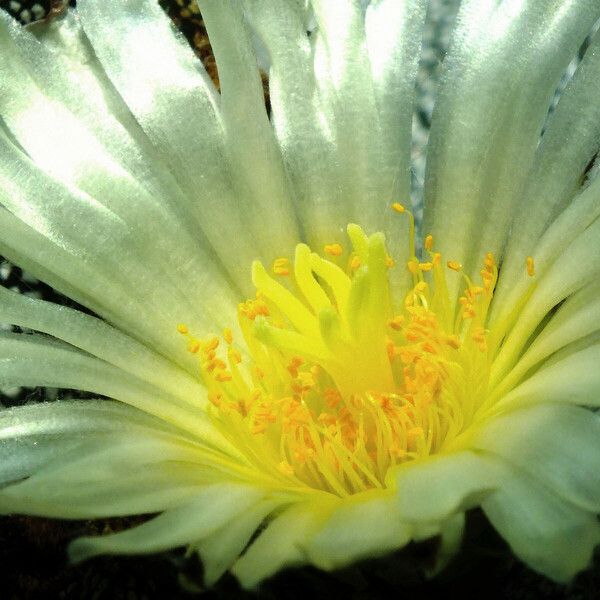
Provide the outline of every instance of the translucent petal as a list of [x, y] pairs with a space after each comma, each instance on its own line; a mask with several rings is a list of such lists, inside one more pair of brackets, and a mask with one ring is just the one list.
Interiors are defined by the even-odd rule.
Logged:
[[498, 410], [520, 407], [541, 403], [565, 403], [595, 406], [600, 405], [600, 373], [597, 367], [600, 356], [600, 344], [596, 344], [567, 356], [546, 367], [539, 370], [496, 403]]
[[341, 502], [333, 511], [315, 535], [308, 542], [306, 549], [311, 562], [320, 568], [328, 570], [344, 566], [354, 561], [366, 558], [373, 558], [385, 554], [403, 546], [411, 540], [412, 528], [403, 519], [393, 494], [370, 493], [359, 494]]
[[500, 475], [494, 467], [485, 457], [469, 451], [450, 453], [406, 464], [398, 468], [395, 477], [397, 488], [397, 501], [401, 518], [410, 522], [440, 522], [455, 513], [477, 505], [489, 492], [501, 483]]
[[483, 501], [482, 507], [494, 527], [509, 544], [516, 555], [534, 569], [557, 581], [566, 582], [590, 564], [594, 547], [600, 542], [600, 527], [596, 516], [560, 499], [554, 491], [537, 485], [529, 475], [515, 471], [508, 477], [500, 488]]
[[376, 146], [381, 136], [381, 124], [378, 116], [373, 83], [370, 71], [365, 32], [364, 14], [358, 3], [341, 0], [314, 0], [312, 4], [318, 29], [313, 33], [315, 70], [319, 92], [324, 108], [324, 114], [335, 137], [335, 143], [339, 158], [342, 198], [351, 206], [352, 216], [370, 232], [381, 230], [382, 222], [390, 199], [378, 194], [381, 174], [378, 164], [378, 150]]
[[[560, 77], [600, 14], [597, 2], [573, 0], [560, 3], [560, 9], [550, 9], [547, 2], [518, 0], [500, 3], [475, 0], [462, 3], [452, 46], [445, 60], [445, 75], [438, 97], [431, 132], [426, 185], [426, 232], [432, 233], [441, 252], [463, 264], [468, 274], [477, 272], [479, 263], [487, 250], [498, 255], [503, 246], [514, 211], [534, 157], [550, 101]], [[461, 284], [457, 278], [453, 291]]]
[[[16, 216], [37, 232], [70, 254], [78, 257], [98, 274], [90, 281], [84, 280], [81, 266], [64, 277], [78, 286], [93, 287], [89, 294], [95, 301], [107, 304], [109, 311], [97, 310], [108, 319], [115, 313], [127, 322], [129, 331], [137, 337], [143, 337], [160, 350], [162, 345], [171, 345], [172, 355], [189, 362], [184, 346], [175, 333], [176, 324], [183, 321], [193, 328], [209, 331], [225, 325], [225, 308], [230, 307], [230, 322], [235, 322], [233, 315], [236, 297], [229, 283], [220, 276], [205, 256], [207, 268], [199, 275], [190, 276], [190, 265], [197, 272], [203, 263], [202, 254], [177, 258], [177, 253], [169, 252], [177, 238], [162, 229], [162, 222], [149, 213], [142, 229], [128, 217], [102, 205], [94, 199], [55, 180], [36, 168], [29, 159], [10, 146], [0, 135], [0, 145], [6, 152], [7, 159], [0, 166], [0, 200]], [[204, 297], [206, 301], [206, 309], [200, 314], [195, 304]], [[8, 243], [15, 231], [7, 231], [1, 236]], [[146, 234], [137, 235], [139, 231], [154, 232], [152, 239], [144, 239]], [[93, 286], [99, 277], [110, 284]], [[163, 278], [163, 285], [156, 286], [156, 276]], [[115, 293], [114, 287], [124, 296], [121, 301]], [[29, 244], [25, 247], [31, 252], [37, 250]], [[54, 203], [46, 201], [50, 194]]]
[[64, 400], [57, 403], [45, 403], [29, 405], [0, 411], [0, 482], [5, 483], [26, 477], [54, 459], [66, 456], [75, 457], [74, 450], [88, 441], [117, 432], [178, 432], [165, 423], [138, 410], [123, 404], [102, 400], [69, 401]]
[[154, 386], [186, 401], [196, 401], [201, 406], [204, 402], [204, 392], [199, 383], [173, 364], [136, 341], [98, 319], [67, 307], [36, 299], [0, 288], [0, 321], [36, 330], [54, 336], [154, 385]]
[[[202, 5], [202, 12], [218, 67], [221, 93], [220, 107], [226, 141], [232, 181], [238, 197], [244, 199], [248, 207], [244, 221], [258, 236], [252, 240], [256, 243], [259, 239], [272, 259], [281, 254], [283, 248], [292, 248], [299, 239], [300, 233], [289, 182], [284, 171], [282, 157], [266, 112], [263, 89], [250, 36], [245, 23], [239, 1], [223, 0], [217, 3], [209, 2]], [[271, 234], [267, 237], [261, 234], [266, 226]]]
[[51, 455], [55, 449], [51, 443], [46, 454], [47, 464], [40, 466], [24, 481], [7, 486], [0, 491], [0, 512], [28, 514], [62, 518], [90, 518], [155, 512], [176, 506], [197, 493], [215, 471], [208, 474], [202, 464], [203, 454], [194, 444], [154, 431], [137, 428], [125, 433], [118, 433], [88, 435], [70, 448], [63, 444], [61, 455]]
[[352, 220], [350, 203], [346, 201], [340, 192], [341, 185], [339, 160], [332, 132], [323, 115], [323, 103], [316, 85], [311, 45], [306, 29], [306, 11], [302, 1], [291, 2], [286, 0], [252, 0], [243, 2], [251, 24], [267, 50], [270, 61], [269, 78], [269, 92], [272, 111], [271, 118], [287, 172], [298, 202], [298, 210], [308, 243], [318, 248], [327, 243], [346, 241], [344, 234], [346, 225]]
[[320, 524], [331, 510], [333, 500], [329, 500], [325, 495], [321, 495], [316, 502], [303, 502], [293, 505], [271, 521], [266, 528], [233, 566], [232, 571], [245, 588], [254, 588], [258, 583], [285, 567], [296, 566], [307, 563], [308, 558], [303, 548], [316, 532]]
[[264, 493], [251, 487], [228, 483], [210, 485], [183, 505], [169, 510], [142, 525], [117, 533], [104, 536], [78, 538], [69, 546], [69, 554], [72, 560], [78, 562], [102, 554], [140, 554], [157, 552], [188, 544], [210, 534], [244, 511], [248, 509], [261, 499]]
[[562, 405], [552, 405], [542, 404], [509, 413], [493, 419], [476, 433], [472, 443], [476, 447], [495, 453], [542, 483], [569, 502], [591, 512], [600, 512], [600, 418], [598, 414], [582, 408]]
[[581, 341], [600, 329], [600, 286], [595, 282], [580, 290], [571, 296], [563, 303], [549, 322], [543, 329], [507, 376], [501, 382], [502, 389], [508, 390], [525, 376], [529, 370], [558, 351], [567, 347], [575, 342]]
[[200, 554], [203, 565], [204, 578], [206, 585], [211, 586], [230, 568], [246, 547], [251, 538], [268, 514], [272, 512], [279, 502], [273, 499], [260, 501], [253, 507], [248, 509], [193, 546]]
[[529, 181], [523, 193], [523, 201], [517, 210], [496, 295], [497, 300], [500, 306], [522, 273], [523, 257], [536, 255], [539, 251], [538, 242], [555, 216], [571, 199], [575, 190], [579, 187], [586, 167], [598, 150], [600, 134], [600, 109], [597, 103], [589, 100], [600, 95], [600, 34], [596, 34], [573, 78], [563, 93], [556, 109], [549, 118]]
[[[265, 218], [255, 219], [252, 204], [253, 198], [235, 188], [233, 178], [235, 165], [231, 163], [226, 132], [221, 112], [221, 100], [201, 63], [180, 34], [176, 34], [172, 25], [158, 4], [149, 0], [138, 0], [126, 3], [112, 0], [108, 2], [82, 2], [78, 4], [78, 13], [83, 27], [103, 68], [148, 137], [156, 147], [160, 156], [183, 187], [187, 197], [186, 211], [191, 214], [240, 286], [249, 288], [248, 274], [242, 270], [258, 254], [262, 257], [261, 248], [263, 236], [258, 235]], [[273, 221], [274, 228], [285, 226], [285, 222]], [[247, 157], [253, 165], [255, 156]]]
[[600, 272], [600, 219], [598, 219], [573, 240], [565, 250], [541, 276], [516, 323], [504, 342], [501, 349], [492, 366], [491, 385], [496, 385], [516, 362], [525, 344], [548, 313], [564, 299], [593, 282]]
[[0, 385], [44, 386], [85, 390], [117, 399], [178, 427], [217, 447], [231, 450], [230, 446], [216, 430], [204, 412], [192, 398], [184, 402], [156, 389], [148, 383], [124, 372], [117, 368], [65, 344], [37, 335], [14, 334], [3, 332], [0, 338]]

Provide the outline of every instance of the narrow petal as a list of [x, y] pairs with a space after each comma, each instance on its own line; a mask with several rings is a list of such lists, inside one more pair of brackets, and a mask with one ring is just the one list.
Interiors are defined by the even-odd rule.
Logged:
[[[189, 362], [185, 347], [175, 333], [175, 325], [182, 321], [195, 329], [209, 331], [225, 326], [223, 307], [230, 307], [229, 322], [234, 323], [235, 296], [230, 284], [219, 275], [214, 264], [200, 275], [188, 278], [186, 271], [190, 264], [198, 268], [204, 261], [208, 266], [211, 262], [200, 255], [191, 260], [170, 253], [171, 240], [178, 239], [160, 230], [161, 222], [150, 215], [145, 222], [149, 232], [157, 228], [152, 239], [138, 238], [130, 218], [105, 206], [83, 192], [68, 187], [39, 170], [28, 158], [13, 147], [0, 134], [0, 147], [4, 149], [9, 160], [4, 161], [0, 169], [0, 200], [18, 219], [68, 253], [77, 257], [97, 274], [90, 282], [83, 277], [84, 269], [76, 262], [78, 269], [72, 272], [65, 268], [65, 278], [83, 290], [95, 301], [93, 308], [109, 320], [115, 313], [127, 322], [127, 329], [137, 337], [142, 337], [159, 348], [170, 343], [170, 353], [182, 362]], [[200, 313], [195, 304], [206, 297], [206, 310]], [[2, 234], [3, 241], [10, 242], [15, 231], [7, 231]], [[155, 286], [155, 277], [165, 274], [164, 285]], [[52, 204], [47, 203], [48, 194], [55, 200]], [[94, 285], [99, 278], [105, 285]], [[52, 269], [60, 269], [62, 265], [51, 265]], [[25, 247], [30, 253], [37, 248]], [[48, 258], [36, 262], [49, 263]], [[181, 263], [183, 271], [176, 273]], [[163, 258], [154, 256], [157, 251]], [[60, 290], [69, 293], [70, 289]]]
[[284, 0], [246, 0], [244, 5], [253, 28], [267, 50], [270, 59], [269, 80], [269, 90], [274, 131], [282, 151], [283, 160], [298, 202], [298, 211], [309, 243], [316, 248], [328, 243], [345, 241], [343, 232], [347, 224], [353, 220], [351, 206], [341, 194], [341, 178], [340, 167], [333, 134], [323, 117], [324, 106], [317, 87], [311, 46], [306, 27], [306, 8], [301, 1], [291, 2]]
[[492, 386], [502, 379], [514, 365], [527, 341], [550, 311], [567, 297], [595, 280], [600, 272], [600, 220], [597, 220], [571, 242], [570, 246], [555, 261], [536, 283], [535, 288], [527, 302], [514, 327], [504, 342], [500, 351], [493, 364], [490, 380]]
[[[157, 3], [149, 0], [133, 2], [81, 2], [78, 6], [78, 15], [99, 63], [143, 131], [157, 150], [159, 160], [163, 161], [182, 189], [181, 207], [195, 226], [201, 230], [219, 255], [224, 265], [240, 287], [248, 286], [248, 277], [243, 266], [256, 257], [256, 237], [244, 233], [248, 231], [242, 208], [249, 208], [236, 197], [231, 183], [226, 161], [226, 141], [219, 111], [220, 98], [198, 58], [181, 35], [176, 33], [171, 23]], [[231, 231], [241, 232], [234, 236], [226, 235]]]
[[497, 404], [498, 411], [541, 403], [565, 403], [595, 406], [600, 405], [600, 373], [597, 367], [600, 356], [600, 344], [596, 344], [577, 352], [570, 353], [567, 357], [541, 369], [501, 399]]
[[18, 480], [30, 475], [49, 462], [62, 456], [75, 456], [72, 451], [89, 440], [117, 432], [170, 432], [174, 434], [177, 430], [171, 428], [165, 423], [132, 407], [120, 403], [101, 400], [70, 401], [66, 400], [57, 403], [43, 403], [24, 406], [0, 411], [0, 484]]
[[[462, 3], [451, 48], [445, 60], [445, 75], [440, 89], [432, 126], [428, 159], [426, 199], [426, 230], [438, 241], [441, 252], [464, 265], [468, 274], [477, 272], [479, 262], [487, 250], [499, 255], [504, 244], [513, 213], [534, 158], [551, 97], [566, 67], [600, 15], [597, 2], [573, 0], [561, 3], [561, 10], [549, 10], [545, 1], [490, 2], [475, 0]], [[457, 291], [461, 281], [457, 279], [453, 291]]]
[[0, 321], [36, 330], [54, 336], [152, 384], [158, 388], [186, 401], [197, 402], [199, 406], [205, 405], [204, 393], [199, 383], [182, 370], [138, 342], [98, 319], [67, 307], [36, 299], [0, 288]]
[[596, 34], [576, 72], [561, 96], [558, 105], [548, 121], [528, 184], [522, 195], [525, 200], [517, 210], [497, 291], [499, 304], [504, 300], [522, 272], [523, 257], [534, 256], [538, 253], [538, 242], [553, 219], [570, 201], [575, 190], [579, 187], [587, 166], [598, 151], [600, 134], [600, 108], [597, 103], [588, 101], [600, 94], [600, 34]]
[[199, 553], [203, 564], [204, 578], [206, 585], [211, 586], [233, 565], [267, 516], [276, 508], [279, 502], [275, 500], [264, 499], [235, 517], [211, 534], [204, 538], [198, 543], [193, 545], [194, 549]]
[[316, 503], [304, 502], [294, 505], [283, 512], [269, 523], [267, 527], [233, 566], [232, 571], [244, 587], [253, 588], [260, 582], [283, 568], [305, 564], [308, 560], [306, 552], [302, 549], [316, 532], [319, 526], [331, 510], [331, 503], [325, 498], [321, 498]]
[[176, 506], [198, 493], [214, 473], [202, 465], [203, 453], [193, 445], [172, 436], [138, 429], [130, 432], [88, 436], [77, 445], [62, 445], [62, 454], [51, 456], [55, 449], [51, 443], [45, 457], [48, 462], [25, 480], [5, 487], [0, 492], [0, 511], [4, 514], [17, 513], [59, 518], [94, 518], [156, 512]]
[[137, 527], [119, 533], [97, 537], [83, 537], [76, 540], [69, 546], [69, 555], [73, 561], [78, 562], [102, 554], [141, 554], [159, 552], [175, 547], [185, 545], [209, 535], [232, 519], [258, 502], [264, 493], [250, 487], [233, 484], [216, 484], [207, 487], [182, 506], [168, 510], [159, 516]]
[[[245, 222], [258, 236], [252, 240], [255, 245], [259, 239], [272, 257], [279, 256], [283, 248], [292, 248], [300, 237], [291, 188], [283, 167], [283, 161], [266, 111], [263, 89], [249, 32], [244, 19], [241, 3], [234, 0], [222, 0], [218, 2], [201, 2], [200, 6], [218, 66], [221, 93], [220, 106], [226, 140], [232, 180], [238, 196], [245, 199], [249, 206]], [[266, 238], [260, 234], [266, 226], [271, 234]]]
[[516, 274], [516, 267], [507, 263], [506, 268], [511, 268], [512, 275], [503, 273], [505, 267], [503, 263], [497, 289], [494, 294], [490, 319], [491, 324], [501, 322], [507, 318], [515, 304], [525, 295], [532, 282], [529, 277], [525, 277], [525, 257], [530, 256], [535, 260], [536, 279], [540, 279], [568, 249], [575, 239], [583, 235], [594, 223], [600, 215], [600, 181], [597, 177], [590, 184], [574, 197], [570, 203], [548, 227], [537, 241], [535, 248], [530, 254], [521, 254], [519, 269], [520, 273]]
[[0, 385], [44, 386], [85, 390], [122, 401], [197, 436], [199, 440], [203, 440], [220, 448], [225, 448], [237, 454], [216, 430], [203, 410], [191, 399], [185, 402], [158, 390], [149, 384], [75, 348], [38, 335], [13, 334], [5, 332], [0, 336]]

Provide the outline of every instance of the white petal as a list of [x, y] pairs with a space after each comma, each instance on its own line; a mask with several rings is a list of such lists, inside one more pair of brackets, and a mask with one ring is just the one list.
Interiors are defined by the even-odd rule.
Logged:
[[437, 456], [407, 464], [398, 468], [395, 476], [397, 487], [397, 501], [400, 514], [403, 519], [410, 522], [439, 522], [456, 513], [478, 505], [484, 497], [501, 484], [501, 475], [492, 463], [485, 457], [468, 451]]
[[[536, 246], [530, 255], [535, 259], [535, 265], [536, 279], [540, 279], [551, 269], [553, 265], [567, 250], [575, 239], [583, 235], [600, 215], [600, 180], [595, 179], [591, 184], [573, 198], [569, 205], [546, 230], [536, 242]], [[500, 322], [507, 318], [514, 306], [524, 295], [532, 282], [530, 278], [525, 276], [525, 258], [528, 254], [521, 254], [518, 274], [515, 266], [507, 264], [506, 268], [512, 268], [512, 272], [508, 272], [505, 276], [503, 263], [497, 290], [495, 291], [490, 318], [490, 323]]]
[[[183, 256], [171, 252], [177, 237], [162, 229], [162, 222], [149, 213], [142, 228], [117, 206], [116, 212], [83, 193], [67, 187], [38, 170], [27, 157], [15, 150], [0, 134], [0, 147], [6, 151], [6, 159], [0, 167], [0, 200], [15, 216], [68, 253], [78, 257], [86, 264], [73, 271], [66, 270], [65, 278], [94, 298], [94, 309], [109, 320], [115, 314], [125, 321], [130, 332], [161, 349], [163, 345], [184, 364], [191, 362], [175, 330], [176, 324], [183, 321], [196, 330], [210, 331], [235, 322], [236, 294], [208, 257], [200, 253]], [[2, 239], [10, 243], [15, 231], [3, 231]], [[97, 274], [90, 282], [84, 276], [85, 270], [91, 269]], [[205, 310], [199, 313], [197, 303], [205, 299]], [[155, 277], [163, 279], [163, 285], [156, 286]], [[52, 265], [52, 269], [60, 269], [63, 265]], [[42, 266], [51, 257], [43, 257]], [[104, 304], [106, 309], [98, 308], [98, 303]], [[97, 285], [99, 277], [104, 285]], [[28, 247], [30, 253], [37, 249]], [[111, 182], [118, 187], [118, 180]], [[205, 267], [199, 275], [203, 262]]]
[[525, 471], [533, 478], [541, 482], [566, 500], [586, 510], [600, 513], [600, 416], [586, 409], [569, 406], [544, 404], [515, 411], [493, 419], [477, 433], [472, 443], [476, 447], [498, 454], [507, 461]]
[[250, 209], [246, 217], [247, 225], [260, 235], [266, 226], [270, 232], [269, 239], [261, 242], [272, 256], [279, 256], [283, 249], [292, 248], [299, 239], [300, 233], [290, 186], [283, 167], [282, 157], [266, 112], [263, 89], [251, 40], [244, 19], [240, 3], [233, 0], [223, 0], [218, 3], [209, 2], [202, 5], [202, 14], [217, 63], [221, 92], [221, 112], [225, 132], [232, 179], [239, 197], [246, 197]]
[[78, 562], [100, 554], [140, 554], [157, 552], [188, 544], [210, 534], [244, 511], [248, 509], [261, 499], [263, 493], [250, 487], [233, 484], [216, 484], [206, 488], [183, 506], [171, 509], [142, 525], [119, 533], [97, 537], [83, 537], [76, 540], [69, 546], [69, 554], [72, 560]]
[[590, 564], [594, 548], [600, 541], [600, 527], [596, 515], [584, 511], [560, 499], [554, 491], [538, 486], [530, 476], [514, 471], [503, 483], [502, 487], [488, 497], [481, 506], [493, 525], [507, 542], [518, 557], [534, 569], [557, 581], [566, 582]]
[[[40, 91], [33, 94], [43, 93], [67, 108], [90, 132], [100, 143], [106, 152], [163, 204], [181, 199], [181, 190], [172, 175], [158, 157], [156, 152], [103, 71], [89, 43], [82, 30], [74, 10], [67, 10], [61, 19], [37, 22], [29, 28], [24, 28], [4, 17], [4, 22], [13, 44], [11, 48], [12, 54], [17, 56]], [[28, 103], [34, 99], [29, 95]], [[21, 104], [21, 111], [27, 107]]]
[[[252, 108], [245, 88], [236, 90], [235, 77], [241, 75], [245, 83], [251, 75], [256, 79], [253, 101], [262, 90], [256, 67], [246, 60], [243, 68], [234, 73], [232, 94], [225, 99], [228, 56], [219, 55], [217, 39], [211, 41], [216, 52], [223, 97], [219, 97], [202, 66], [181, 35], [175, 35], [173, 27], [158, 5], [148, 0], [132, 2], [80, 2], [78, 9], [82, 24], [102, 65], [140, 124], [177, 177], [185, 186], [197, 221], [227, 267], [239, 281], [248, 284], [248, 274], [242, 271], [258, 255], [266, 256], [264, 236], [260, 235], [265, 224], [275, 232], [281, 230], [279, 251], [297, 242], [289, 199], [283, 196], [285, 184], [276, 169], [277, 151], [272, 142], [268, 157], [270, 131], [263, 102], [262, 115], [256, 110], [243, 113], [243, 127], [238, 130], [239, 121], [228, 123], [226, 102], [242, 111]], [[209, 27], [212, 8], [210, 3], [202, 11]], [[214, 4], [216, 12], [225, 14], [227, 7]], [[252, 181], [238, 182], [242, 170]], [[256, 129], [248, 132], [248, 141], [241, 137], [248, 127]], [[231, 43], [238, 39], [232, 31]], [[229, 28], [234, 27], [234, 21], [228, 21]]]
[[600, 372], [597, 367], [600, 360], [600, 343], [570, 354], [564, 358], [539, 370], [532, 376], [526, 380], [497, 402], [498, 410], [512, 409], [542, 402], [550, 402], [567, 403], [594, 406], [600, 405]]
[[100, 320], [73, 309], [36, 299], [0, 288], [0, 321], [36, 330], [54, 336], [154, 385], [154, 386], [186, 401], [197, 402], [200, 407], [205, 405], [205, 394], [199, 383], [182, 370], [133, 339], [127, 336]]
[[356, 560], [380, 556], [406, 545], [411, 539], [412, 527], [403, 520], [394, 495], [389, 493], [382, 497], [381, 491], [371, 494], [360, 494], [341, 501], [317, 532], [308, 542], [305, 548], [311, 563], [322, 569], [330, 570], [344, 566]]
[[48, 463], [36, 469], [25, 481], [7, 486], [0, 491], [0, 512], [30, 514], [59, 518], [91, 518], [156, 512], [179, 505], [199, 491], [214, 472], [209, 474], [202, 463], [203, 455], [194, 445], [172, 436], [137, 428], [125, 433], [118, 433], [88, 435], [77, 444], [62, 444], [60, 456], [50, 443], [44, 457]]
[[215, 446], [237, 454], [216, 430], [205, 413], [191, 399], [186, 402], [159, 391], [148, 383], [124, 372], [117, 368], [65, 344], [37, 335], [12, 334], [5, 332], [0, 336], [0, 385], [44, 386], [85, 390], [113, 398], [140, 409], [184, 430]]
[[346, 225], [353, 220], [350, 204], [340, 192], [341, 185], [339, 159], [334, 140], [334, 135], [324, 117], [322, 102], [317, 88], [313, 64], [312, 50], [306, 28], [306, 11], [302, 1], [290, 2], [286, 0], [245, 0], [244, 5], [253, 26], [268, 52], [270, 61], [269, 80], [269, 90], [275, 134], [282, 151], [284, 163], [298, 201], [298, 212], [303, 224], [308, 242], [318, 248], [327, 243], [346, 241], [344, 233]]
[[597, 103], [589, 100], [600, 95], [600, 34], [596, 34], [582, 61], [561, 97], [556, 109], [549, 118], [529, 182], [523, 193], [524, 202], [518, 208], [496, 294], [500, 305], [523, 273], [523, 258], [527, 256], [537, 256], [540, 250], [538, 242], [555, 216], [570, 201], [574, 191], [578, 188], [585, 169], [598, 150], [598, 140], [600, 136], [600, 108]]
[[199, 552], [203, 565], [204, 578], [206, 585], [211, 586], [230, 568], [243, 551], [246, 546], [263, 521], [274, 509], [279, 503], [279, 501], [266, 499], [247, 509], [198, 543], [193, 545], [195, 550]]
[[330, 511], [332, 502], [322, 498], [313, 503], [304, 502], [294, 505], [283, 512], [273, 520], [233, 566], [232, 571], [244, 587], [253, 588], [261, 581], [285, 567], [304, 565], [308, 560], [306, 553], [302, 548], [315, 533], [320, 524]]
[[127, 405], [103, 400], [70, 401], [65, 400], [57, 403], [44, 403], [24, 406], [0, 411], [0, 482], [5, 483], [18, 480], [31, 474], [47, 463], [61, 456], [73, 456], [71, 450], [99, 436], [117, 432], [153, 431], [166, 432], [172, 431], [167, 424]]
[[515, 363], [526, 342], [552, 308], [573, 293], [594, 281], [600, 273], [600, 220], [597, 220], [578, 236], [573, 241], [540, 278], [531, 296], [527, 301], [514, 327], [510, 332], [493, 364], [491, 374], [491, 386], [495, 385], [505, 376]]
[[[438, 97], [431, 132], [426, 191], [426, 233], [432, 233], [441, 253], [464, 264], [468, 274], [477, 273], [485, 252], [490, 251], [498, 255], [503, 246], [513, 213], [532, 163], [551, 97], [564, 70], [600, 15], [600, 9], [594, 2], [583, 5], [577, 0], [562, 3], [560, 10], [548, 10], [547, 3], [518, 1], [500, 3], [475, 0], [462, 3], [452, 46], [444, 62], [446, 72]], [[457, 277], [451, 284], [452, 292], [457, 291], [462, 282]]]
[[[314, 0], [312, 4], [318, 28], [312, 35], [314, 47], [315, 74], [328, 125], [334, 134], [339, 160], [341, 180], [341, 193], [344, 200], [350, 204], [352, 217], [369, 231], [381, 230], [386, 209], [389, 205], [390, 198], [379, 194], [381, 173], [377, 145], [381, 135], [381, 125], [377, 111], [374, 87], [370, 71], [365, 32], [364, 13], [358, 3], [341, 0]], [[390, 193], [390, 188], [386, 185], [385, 192]]]
[[572, 344], [588, 338], [592, 342], [589, 336], [595, 334], [600, 328], [600, 286], [594, 281], [569, 297], [560, 307], [550, 321], [543, 329], [507, 376], [501, 382], [499, 387], [503, 390], [509, 390], [526, 375], [528, 371], [552, 355], [552, 361], [556, 360], [556, 352], [565, 351], [570, 347], [573, 352], [577, 350]]

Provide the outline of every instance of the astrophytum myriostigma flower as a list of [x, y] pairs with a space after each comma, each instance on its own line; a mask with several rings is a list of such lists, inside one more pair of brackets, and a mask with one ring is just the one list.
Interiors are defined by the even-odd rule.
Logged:
[[[600, 404], [600, 178], [592, 162], [600, 146], [600, 36], [593, 38], [555, 108], [549, 111], [559, 80], [600, 16], [598, 0], [463, 0], [440, 84], [428, 151], [423, 225], [416, 225], [409, 199], [411, 119], [426, 0], [206, 0], [200, 4], [219, 68], [220, 90], [153, 0], [82, 0], [60, 20], [24, 30], [3, 13], [0, 25], [0, 250], [4, 255], [101, 317], [1, 290], [0, 320], [26, 329], [0, 333], [1, 384], [73, 388], [112, 398], [45, 403], [0, 411], [0, 511], [74, 519], [159, 512], [159, 516], [125, 532], [74, 541], [69, 550], [76, 561], [101, 553], [153, 552], [185, 544], [201, 555], [208, 584], [230, 569], [248, 588], [285, 566], [309, 563], [326, 570], [392, 551], [412, 541], [441, 535], [440, 562], [459, 547], [465, 510], [479, 505], [516, 554], [534, 569], [562, 582], [587, 566], [600, 536], [600, 420], [593, 408]], [[269, 63], [270, 114], [266, 110], [256, 55]]]

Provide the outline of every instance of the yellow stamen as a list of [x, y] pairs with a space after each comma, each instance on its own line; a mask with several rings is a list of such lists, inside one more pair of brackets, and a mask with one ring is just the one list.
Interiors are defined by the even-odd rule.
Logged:
[[396, 202], [392, 204], [391, 207], [395, 212], [400, 213], [404, 213], [406, 210], [404, 206], [400, 203]]
[[358, 225], [349, 225], [348, 232], [352, 247], [344, 270], [333, 260], [344, 253], [341, 244], [327, 244], [321, 257], [302, 244], [296, 246], [293, 263], [281, 257], [272, 264], [275, 275], [293, 274], [293, 286], [282, 285], [257, 261], [251, 268], [257, 296], [238, 305], [239, 324], [247, 349], [243, 360], [230, 328], [223, 329], [221, 345], [217, 336], [195, 340], [185, 327], [188, 344], [198, 355], [199, 368], [208, 391], [209, 415], [222, 434], [247, 457], [253, 468], [280, 483], [285, 476], [287, 485], [320, 489], [342, 497], [374, 488], [385, 488], [392, 468], [404, 462], [425, 459], [452, 446], [485, 409], [493, 355], [503, 334], [489, 325], [487, 316], [499, 272], [493, 254], [486, 253], [476, 282], [461, 272], [464, 284], [457, 308], [450, 296], [445, 263], [453, 271], [463, 271], [458, 261], [444, 262], [440, 253], [432, 253], [433, 237], [426, 236], [423, 246], [430, 254], [429, 262], [420, 262], [414, 253], [414, 217], [400, 203], [394, 203], [391, 208], [410, 217], [408, 266], [413, 281], [400, 298], [393, 297], [388, 268], [393, 260], [387, 253], [383, 234], [367, 235]]

